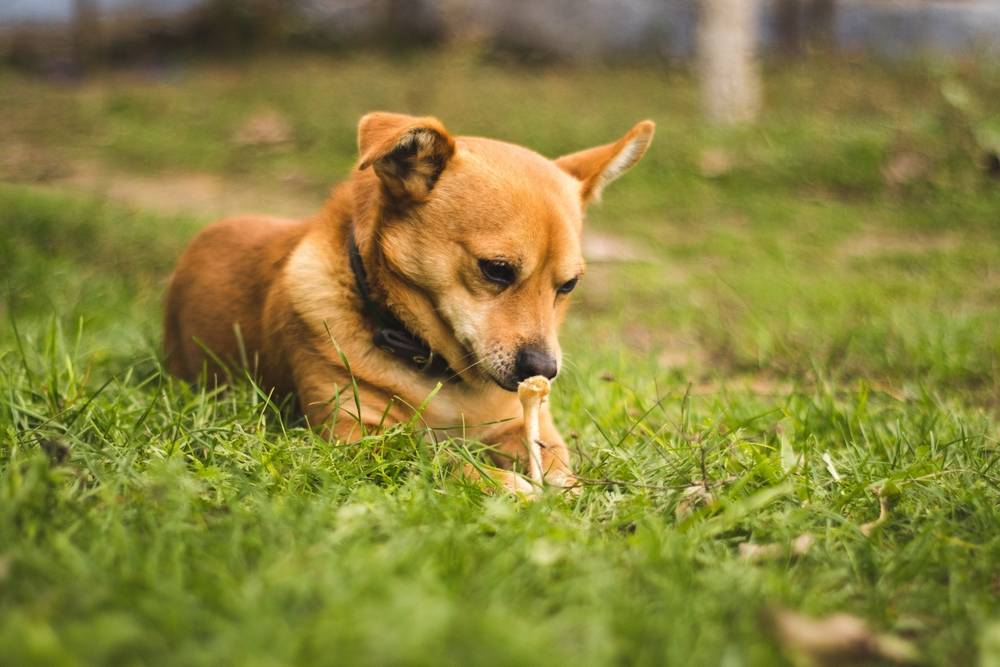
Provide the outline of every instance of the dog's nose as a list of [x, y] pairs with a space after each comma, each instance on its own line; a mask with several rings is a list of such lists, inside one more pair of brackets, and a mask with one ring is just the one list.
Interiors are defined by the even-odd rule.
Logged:
[[558, 361], [542, 347], [535, 345], [526, 345], [519, 349], [516, 357], [515, 368], [516, 380], [520, 382], [530, 377], [541, 375], [552, 380], [558, 373]]

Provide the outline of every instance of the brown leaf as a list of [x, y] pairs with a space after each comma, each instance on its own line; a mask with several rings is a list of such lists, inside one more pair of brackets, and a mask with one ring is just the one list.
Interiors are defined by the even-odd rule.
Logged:
[[755, 544], [748, 542], [739, 544], [739, 553], [741, 558], [753, 562], [757, 562], [782, 558], [787, 555], [794, 556], [801, 556], [807, 553], [816, 539], [809, 533], [797, 537], [788, 545], [779, 543]]
[[806, 664], [817, 665], [846, 665], [861, 664], [874, 660], [883, 660], [899, 664], [915, 664], [919, 659], [919, 654], [913, 644], [895, 635], [874, 633], [863, 619], [842, 612], [821, 618], [812, 618], [790, 610], [778, 610], [770, 616], [778, 640], [786, 651]]
[[711, 504], [714, 500], [714, 495], [703, 485], [697, 484], [688, 487], [681, 492], [681, 499], [675, 509], [675, 516], [679, 519], [685, 518], [694, 512], [697, 506]]

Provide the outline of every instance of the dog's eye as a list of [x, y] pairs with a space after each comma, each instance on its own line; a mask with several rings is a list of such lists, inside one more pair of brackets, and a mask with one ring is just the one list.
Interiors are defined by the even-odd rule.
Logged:
[[478, 263], [483, 276], [489, 281], [505, 287], [510, 285], [515, 281], [516, 273], [514, 266], [502, 260], [493, 260], [481, 259]]
[[576, 286], [578, 282], [578, 278], [574, 278], [564, 283], [558, 287], [557, 291], [562, 294], [567, 294], [571, 292]]

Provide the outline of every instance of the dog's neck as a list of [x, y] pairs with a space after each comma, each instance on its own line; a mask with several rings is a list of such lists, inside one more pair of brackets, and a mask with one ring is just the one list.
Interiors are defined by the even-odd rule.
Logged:
[[410, 331], [385, 305], [377, 303], [373, 297], [363, 259], [356, 241], [353, 224], [349, 224], [346, 233], [349, 264], [355, 279], [356, 288], [361, 301], [363, 314], [373, 329], [372, 341], [375, 346], [405, 361], [420, 371], [430, 375], [443, 376], [446, 381], [458, 381], [458, 374], [451, 369], [444, 357], [434, 352], [426, 341]]

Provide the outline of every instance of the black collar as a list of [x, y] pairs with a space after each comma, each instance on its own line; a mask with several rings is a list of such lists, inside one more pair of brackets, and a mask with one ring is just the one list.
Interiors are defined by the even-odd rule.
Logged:
[[374, 327], [372, 342], [383, 351], [405, 360], [417, 369], [430, 375], [442, 375], [446, 377], [445, 381], [458, 380], [458, 374], [453, 371], [443, 357], [435, 353], [425, 341], [408, 330], [402, 322], [385, 307], [378, 304], [372, 299], [362, 258], [356, 242], [352, 227], [347, 234], [349, 261], [353, 273], [365, 316]]

